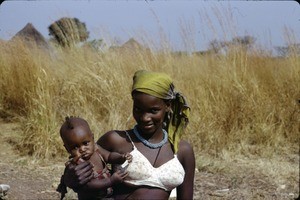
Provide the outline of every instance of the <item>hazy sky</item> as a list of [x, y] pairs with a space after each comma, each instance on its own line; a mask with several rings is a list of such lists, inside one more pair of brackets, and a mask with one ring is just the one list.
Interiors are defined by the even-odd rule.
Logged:
[[198, 50], [206, 49], [209, 42], [214, 39], [221, 40], [229, 40], [233, 37], [238, 36], [250, 35], [257, 38], [257, 43], [267, 47], [276, 46], [282, 46], [286, 45], [286, 41], [284, 31], [286, 29], [293, 33], [296, 37], [296, 42], [299, 42], [300, 32], [300, 5], [295, 1], [231, 1], [171, 0], [157, 1], [129, 0], [125, 1], [115, 0], [83, 0], [79, 1], [71, 0], [39, 0], [35, 1], [4, 1], [0, 7], [0, 39], [8, 40], [20, 30], [29, 22], [33, 24], [37, 30], [41, 32], [45, 38], [49, 38], [48, 33], [48, 26], [55, 21], [63, 17], [75, 17], [86, 24], [87, 28], [90, 33], [90, 39], [98, 39], [113, 40], [122, 43], [133, 37], [138, 40], [142, 40], [155, 44], [159, 44], [163, 41], [168, 41], [173, 49], [179, 49], [194, 48]]

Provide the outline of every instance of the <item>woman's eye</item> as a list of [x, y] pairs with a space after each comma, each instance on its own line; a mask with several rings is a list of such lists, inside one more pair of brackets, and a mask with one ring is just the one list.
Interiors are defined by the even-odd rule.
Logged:
[[157, 109], [153, 109], [152, 108], [151, 113], [155, 114], [159, 112], [159, 110]]

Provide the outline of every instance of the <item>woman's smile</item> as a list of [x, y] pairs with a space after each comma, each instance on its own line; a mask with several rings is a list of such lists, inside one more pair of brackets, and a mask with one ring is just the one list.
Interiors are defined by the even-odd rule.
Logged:
[[142, 125], [138, 126], [142, 129], [144, 129], [148, 130], [153, 128], [155, 126], [153, 124], [149, 124], [147, 125]]

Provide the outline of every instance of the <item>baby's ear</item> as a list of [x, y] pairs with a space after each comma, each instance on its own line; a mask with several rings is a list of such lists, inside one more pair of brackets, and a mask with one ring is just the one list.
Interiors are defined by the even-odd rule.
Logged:
[[68, 149], [65, 145], [66, 144], [63, 145], [68, 153], [70, 153]]

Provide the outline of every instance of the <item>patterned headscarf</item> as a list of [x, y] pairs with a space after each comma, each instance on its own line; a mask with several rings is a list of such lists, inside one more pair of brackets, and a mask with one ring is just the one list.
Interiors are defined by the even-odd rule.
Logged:
[[171, 107], [172, 111], [169, 113], [169, 117], [165, 120], [168, 133], [168, 138], [170, 142], [173, 146], [175, 153], [178, 151], [178, 144], [184, 131], [184, 129], [188, 123], [190, 109], [183, 95], [178, 92], [174, 91], [174, 86], [172, 80], [170, 76], [164, 73], [152, 72], [144, 70], [139, 70], [134, 74], [133, 81], [132, 92], [137, 91], [141, 92], [166, 100], [171, 100]]

